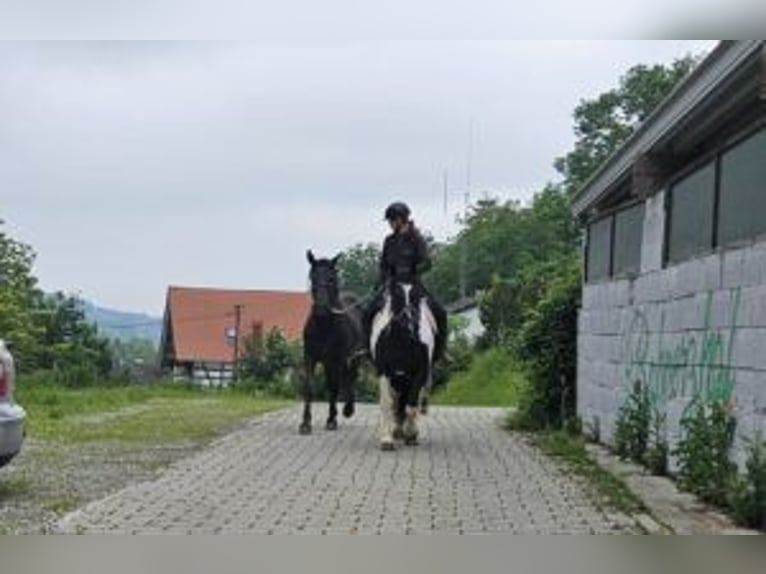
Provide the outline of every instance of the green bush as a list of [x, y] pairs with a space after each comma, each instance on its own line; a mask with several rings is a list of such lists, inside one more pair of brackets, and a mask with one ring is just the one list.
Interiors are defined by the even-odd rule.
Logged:
[[736, 421], [725, 404], [717, 401], [708, 405], [700, 404], [688, 415], [681, 420], [683, 436], [675, 452], [679, 463], [678, 482], [682, 488], [700, 497], [703, 501], [726, 507], [729, 493], [737, 476], [737, 467], [730, 459], [729, 455], [734, 436]]
[[746, 471], [744, 475], [737, 478], [733, 486], [729, 502], [734, 516], [738, 523], [753, 528], [766, 528], [766, 443], [757, 435], [748, 446], [748, 457], [746, 463]]
[[253, 336], [246, 338], [244, 344], [245, 350], [239, 362], [238, 373], [240, 379], [250, 379], [256, 381], [276, 381], [285, 376], [289, 370], [300, 367], [302, 363], [302, 353], [300, 345], [296, 343], [290, 344], [280, 330], [274, 328], [265, 337]]
[[474, 346], [466, 334], [467, 320], [461, 317], [449, 316], [448, 323], [449, 332], [446, 351], [443, 359], [435, 364], [433, 375], [434, 385], [438, 387], [443, 385], [452, 377], [469, 369], [471, 365], [475, 351]]
[[651, 405], [648, 390], [640, 381], [636, 381], [630, 393], [619, 410], [615, 428], [614, 441], [615, 449], [620, 458], [629, 459], [638, 463], [643, 463], [648, 448], [651, 423]]
[[644, 462], [652, 474], [659, 476], [663, 476], [667, 474], [669, 449], [665, 433], [666, 431], [665, 426], [666, 418], [665, 414], [655, 411], [652, 420], [650, 442], [644, 457]]
[[562, 428], [565, 422], [576, 416], [576, 358], [577, 316], [581, 298], [581, 279], [578, 261], [570, 261], [558, 270], [558, 274], [550, 281], [544, 294], [523, 325], [516, 347], [519, 356], [525, 363], [528, 383], [521, 395], [517, 420], [521, 427], [530, 429], [551, 428]]

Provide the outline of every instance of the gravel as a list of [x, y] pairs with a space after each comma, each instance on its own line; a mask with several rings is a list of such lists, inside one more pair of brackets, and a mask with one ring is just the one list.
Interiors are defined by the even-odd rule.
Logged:
[[89, 502], [100, 499], [135, 483], [157, 478], [168, 465], [203, 448], [203, 443], [188, 442], [153, 445], [97, 442], [63, 445], [27, 438], [21, 452], [10, 464], [0, 470], [0, 533], [17, 534], [47, 533], [60, 516]]

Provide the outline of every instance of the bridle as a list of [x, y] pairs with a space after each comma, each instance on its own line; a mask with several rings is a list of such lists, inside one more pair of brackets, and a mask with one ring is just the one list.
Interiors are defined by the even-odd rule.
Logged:
[[[339, 307], [331, 304], [328, 306], [331, 314], [336, 315], [345, 315], [351, 310], [364, 307], [381, 293], [385, 288], [385, 286], [381, 286], [375, 290], [372, 294], [367, 296], [356, 302], [346, 306], [341, 306]], [[314, 288], [323, 288], [327, 290], [332, 290], [334, 281], [315, 281], [311, 280], [312, 292]]]

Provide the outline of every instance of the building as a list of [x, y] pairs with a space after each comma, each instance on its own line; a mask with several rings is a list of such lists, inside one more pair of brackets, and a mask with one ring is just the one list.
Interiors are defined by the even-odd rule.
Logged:
[[297, 292], [215, 289], [207, 288], [177, 287], [170, 286], [167, 293], [160, 352], [163, 371], [178, 380], [192, 380], [203, 385], [226, 385], [232, 378], [232, 368], [235, 358], [235, 339], [241, 353], [245, 340], [248, 336], [268, 333], [274, 328], [280, 329], [288, 340], [295, 340], [301, 337], [303, 326], [311, 308], [310, 294]]
[[447, 306], [447, 311], [450, 316], [459, 317], [464, 323], [465, 327], [463, 331], [467, 338], [472, 342], [476, 342], [485, 332], [485, 328], [481, 320], [478, 300], [474, 297], [459, 300]]
[[679, 421], [699, 403], [718, 399], [730, 405], [737, 419], [736, 460], [742, 465], [744, 438], [766, 430], [766, 51], [763, 40], [722, 42], [668, 97], [619, 150], [604, 163], [573, 200], [573, 212], [588, 226], [584, 252], [586, 278], [578, 329], [578, 410], [585, 423], [598, 426], [602, 440], [611, 441], [618, 412], [632, 386], [638, 381], [648, 388], [654, 410], [664, 414], [671, 448], [680, 436]]

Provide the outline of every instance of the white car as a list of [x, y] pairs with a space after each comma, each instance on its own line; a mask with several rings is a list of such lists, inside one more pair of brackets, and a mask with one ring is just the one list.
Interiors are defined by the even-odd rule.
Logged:
[[22, 407], [14, 403], [13, 394], [15, 383], [15, 370], [13, 358], [4, 341], [0, 339], [0, 467], [7, 465], [20, 450], [24, 436], [24, 424], [26, 413]]

